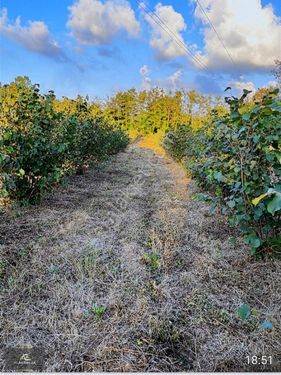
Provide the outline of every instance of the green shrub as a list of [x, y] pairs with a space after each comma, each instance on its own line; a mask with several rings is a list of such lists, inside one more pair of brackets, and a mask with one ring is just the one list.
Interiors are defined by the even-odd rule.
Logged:
[[163, 141], [163, 145], [166, 150], [175, 160], [179, 161], [183, 159], [186, 154], [188, 146], [188, 143], [192, 136], [193, 135], [191, 126], [185, 125], [179, 125], [176, 131], [169, 131], [166, 135]]
[[222, 117], [214, 116], [209, 128], [192, 134], [185, 144], [185, 152], [179, 151], [187, 158], [189, 167], [192, 174], [199, 182], [201, 186], [212, 191], [224, 206], [223, 213], [229, 212], [231, 225], [239, 225], [245, 237], [245, 242], [252, 246], [252, 254], [262, 256], [266, 253], [280, 253], [281, 247], [281, 166], [281, 103], [278, 97], [278, 90], [274, 90], [264, 97], [260, 103], [245, 106], [244, 101], [249, 92], [245, 90], [241, 98], [225, 98], [230, 107], [230, 113]]
[[128, 138], [123, 132], [108, 125], [102, 119], [93, 119], [90, 114], [88, 102], [81, 97], [75, 102], [76, 106], [74, 113], [70, 114], [59, 112], [54, 109], [55, 94], [51, 91], [46, 95], [39, 94], [39, 85], [32, 85], [28, 79], [19, 79], [10, 85], [0, 87], [0, 117], [1, 121], [0, 134], [0, 197], [25, 204], [37, 202], [47, 190], [56, 183], [59, 183], [66, 174], [83, 171], [83, 167], [91, 162], [99, 161], [126, 147], [128, 143]]

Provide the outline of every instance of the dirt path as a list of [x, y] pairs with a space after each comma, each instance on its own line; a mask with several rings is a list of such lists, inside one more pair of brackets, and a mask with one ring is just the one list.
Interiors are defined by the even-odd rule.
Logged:
[[[85, 175], [73, 177], [65, 188], [60, 188], [38, 207], [28, 209], [18, 217], [2, 215], [0, 227], [1, 249], [4, 255], [1, 261], [1, 346], [5, 347], [30, 344], [44, 348], [46, 354], [45, 371], [227, 371], [252, 370], [245, 360], [245, 355], [274, 355], [275, 370], [281, 368], [277, 360], [280, 353], [280, 322], [281, 288], [280, 263], [271, 261], [263, 263], [250, 260], [235, 231], [230, 230], [223, 217], [211, 215], [206, 203], [191, 200], [191, 196], [196, 189], [195, 185], [187, 179], [182, 169], [168, 158], [155, 155], [152, 151], [133, 146]], [[238, 320], [236, 316], [237, 307], [242, 303], [247, 303], [258, 312], [246, 323]], [[257, 328], [264, 317], [270, 319], [274, 325], [274, 331], [264, 331]], [[90, 309], [94, 305], [101, 308]]]

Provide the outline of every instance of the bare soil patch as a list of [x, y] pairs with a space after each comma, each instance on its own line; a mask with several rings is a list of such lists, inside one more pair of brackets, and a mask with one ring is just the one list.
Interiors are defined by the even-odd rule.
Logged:
[[[0, 333], [1, 351], [8, 347], [28, 344], [45, 348], [46, 354], [45, 371], [57, 371], [280, 371], [281, 345], [280, 307], [281, 303], [281, 282], [280, 261], [274, 260], [259, 262], [251, 259], [237, 232], [229, 228], [225, 217], [211, 215], [208, 204], [190, 199], [197, 186], [186, 178], [183, 169], [168, 158], [134, 144], [126, 150], [82, 176], [72, 176], [67, 186], [60, 188], [48, 196], [40, 206], [29, 208], [18, 213], [2, 213], [0, 217], [1, 329]], [[247, 355], [272, 355], [273, 366], [247, 365]], [[252, 317], [244, 323], [237, 318], [237, 308], [243, 303], [249, 304], [253, 312]], [[258, 325], [266, 319], [273, 323], [273, 330], [261, 330]], [[1, 367], [5, 371], [5, 362], [3, 357]]]

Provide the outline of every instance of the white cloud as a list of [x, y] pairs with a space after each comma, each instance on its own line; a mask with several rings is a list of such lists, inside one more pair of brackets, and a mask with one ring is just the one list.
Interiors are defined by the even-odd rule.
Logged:
[[[158, 3], [155, 7], [154, 11], [157, 16], [153, 15], [154, 21], [147, 13], [143, 13], [145, 19], [151, 27], [151, 31], [150, 46], [155, 50], [156, 56], [159, 60], [169, 60], [185, 55], [186, 53], [184, 49], [185, 43], [181, 34], [186, 29], [186, 25], [183, 16], [179, 13], [174, 10], [173, 6], [169, 5], [165, 6], [160, 3]], [[163, 28], [159, 25], [160, 23], [159, 19], [161, 19], [165, 25]], [[178, 40], [178, 44], [175, 40], [175, 36]], [[143, 9], [144, 6], [139, 8]]]
[[99, 45], [109, 43], [115, 35], [121, 31], [126, 31], [130, 37], [136, 37], [140, 30], [139, 22], [135, 19], [135, 14], [128, 1], [124, 0], [108, 0], [104, 3], [100, 0], [78, 0], [75, 4], [69, 7], [70, 15], [67, 25], [71, 30], [73, 37], [83, 44]]
[[51, 35], [46, 24], [41, 21], [29, 21], [27, 26], [22, 26], [20, 17], [17, 17], [14, 24], [9, 23], [7, 9], [3, 8], [0, 13], [0, 33], [4, 35], [8, 38], [16, 42], [27, 49], [40, 54], [53, 58], [60, 60], [67, 60], [61, 48]]
[[276, 88], [278, 87], [278, 82], [273, 80], [272, 80], [268, 81], [268, 82], [265, 86], [265, 87], [269, 87]]
[[249, 97], [254, 95], [254, 94], [257, 90], [255, 84], [252, 82], [250, 81], [246, 82], [243, 76], [241, 76], [239, 80], [234, 80], [230, 82], [228, 86], [230, 86], [234, 91], [235, 95], [237, 95], [239, 96], [243, 94], [243, 90], [245, 89], [251, 91], [252, 91], [250, 95], [249, 93]]
[[140, 69], [140, 71], [139, 71], [142, 77], [143, 76], [147, 76], [150, 72], [150, 70], [148, 66], [147, 65], [143, 65]]
[[201, 2], [208, 16], [234, 60], [235, 64], [232, 63], [215, 32], [210, 26], [204, 14], [197, 3], [195, 15], [204, 25], [204, 50], [197, 52], [197, 56], [211, 69], [216, 69], [232, 71], [269, 70], [273, 67], [275, 59], [281, 56], [281, 27], [280, 20], [275, 14], [272, 5], [262, 6], [261, 0], [205, 0]]
[[149, 75], [151, 72], [148, 66], [147, 65], [143, 65], [140, 69], [139, 72], [142, 78], [142, 80], [141, 85], [142, 89], [149, 91], [152, 87], [152, 80], [149, 76]]
[[181, 79], [183, 75], [183, 70], [181, 69], [175, 72], [167, 78], [167, 84], [170, 89], [176, 90], [180, 84], [181, 83]]
[[140, 68], [139, 72], [142, 78], [141, 87], [145, 90], [151, 90], [151, 89], [156, 87], [160, 87], [167, 91], [171, 90], [175, 90], [183, 87], [182, 77], [183, 75], [183, 70], [179, 69], [169, 76], [165, 78], [159, 78], [153, 79], [150, 77], [151, 71], [147, 65], [145, 65]]
[[241, 76], [238, 80], [233, 80], [226, 86], [230, 86], [234, 91], [234, 94], [239, 96], [243, 94], [243, 90], [246, 89], [253, 92], [249, 93], [249, 97], [253, 97], [256, 92], [261, 88], [270, 88], [268, 87], [274, 88], [278, 86], [277, 82], [272, 80], [268, 81], [268, 82], [260, 87], [256, 87], [256, 85], [251, 81], [245, 81], [245, 77]]

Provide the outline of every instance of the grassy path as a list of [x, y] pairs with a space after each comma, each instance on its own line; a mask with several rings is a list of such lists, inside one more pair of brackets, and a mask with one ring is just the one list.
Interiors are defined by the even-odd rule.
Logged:
[[[1, 322], [0, 341], [2, 347], [26, 344], [43, 347], [46, 353], [45, 371], [224, 371], [257, 370], [261, 368], [247, 365], [245, 355], [273, 355], [275, 365], [268, 370], [280, 370], [281, 335], [280, 322], [281, 290], [280, 261], [257, 262], [250, 259], [236, 232], [229, 229], [223, 217], [211, 215], [207, 204], [191, 200], [191, 194], [196, 191], [195, 184], [187, 179], [182, 169], [167, 157], [155, 155], [153, 151], [132, 145], [127, 151], [116, 156], [95, 170], [88, 171], [85, 176], [74, 176], [65, 188], [60, 188], [46, 199], [40, 206], [28, 209], [17, 217], [5, 214], [0, 215], [1, 263]], [[246, 302], [255, 310], [253, 316], [246, 322], [241, 322], [236, 316], [237, 307]], [[275, 328], [271, 331], [262, 331], [257, 327], [264, 318], [271, 319]]]

